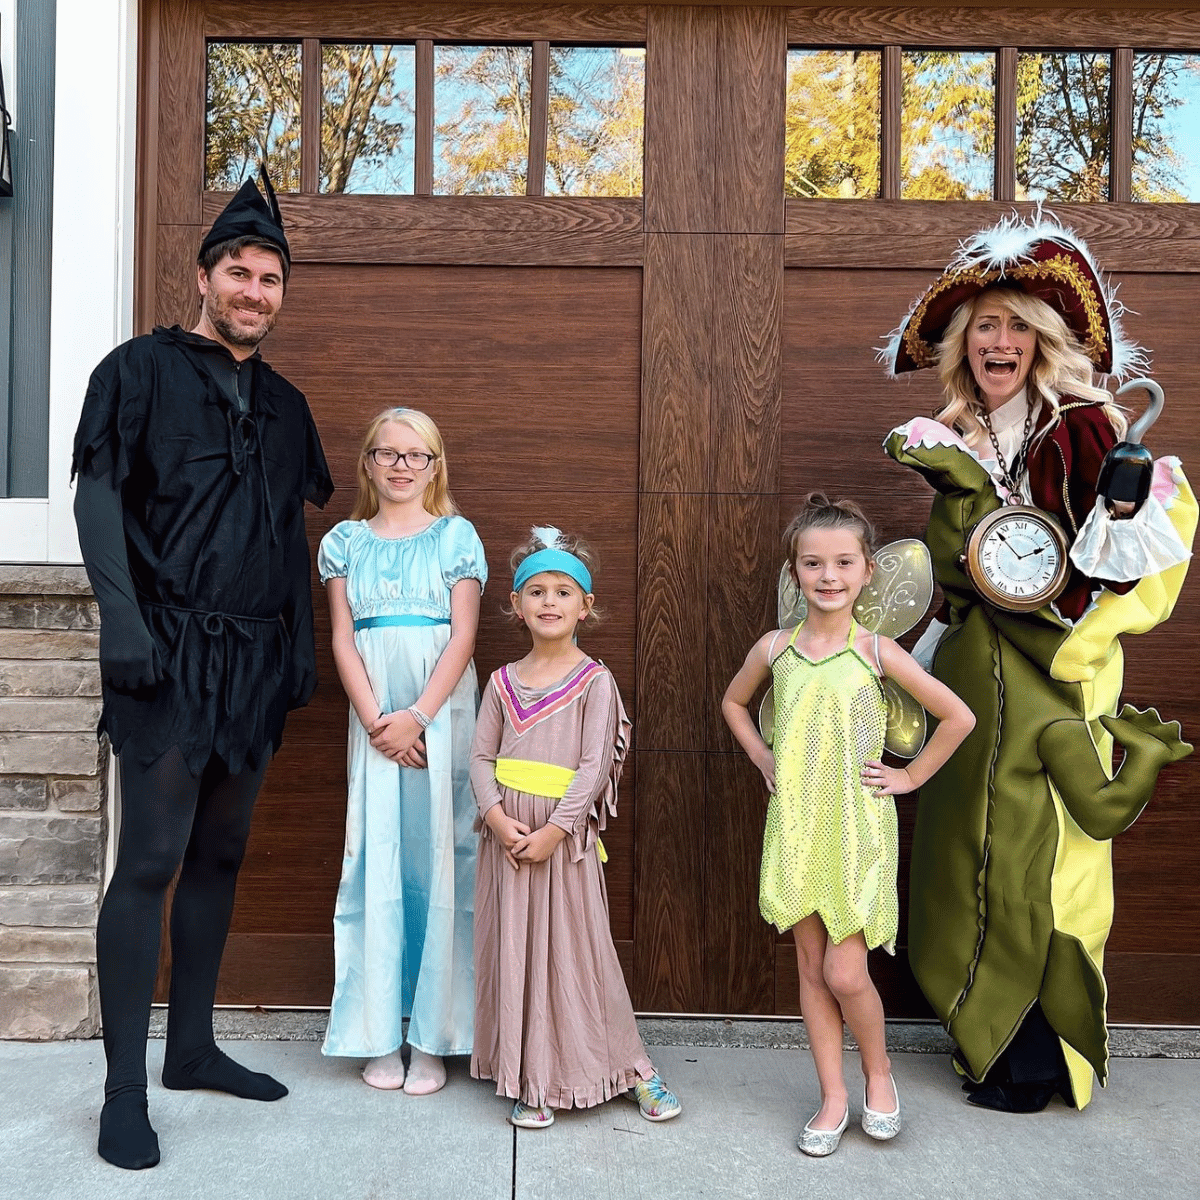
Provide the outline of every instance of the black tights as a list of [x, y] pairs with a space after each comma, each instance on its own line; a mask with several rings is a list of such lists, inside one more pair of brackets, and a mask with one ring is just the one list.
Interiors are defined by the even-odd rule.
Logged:
[[248, 838], [254, 804], [267, 765], [231, 776], [215, 756], [198, 779], [190, 774], [180, 751], [173, 747], [148, 767], [137, 766], [132, 744], [121, 757], [121, 827], [116, 866], [99, 915], [97, 930], [97, 969], [107, 1068], [106, 1100], [127, 1093], [145, 1093], [148, 1023], [159, 958], [162, 905], [167, 887], [182, 862], [171, 915], [172, 960], [165, 1070], [185, 1068], [214, 1049], [212, 1014], [217, 978], [233, 908], [236, 882]]

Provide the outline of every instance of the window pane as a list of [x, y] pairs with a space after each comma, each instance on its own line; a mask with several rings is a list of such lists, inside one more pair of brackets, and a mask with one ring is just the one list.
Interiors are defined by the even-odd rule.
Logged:
[[1133, 199], [1144, 201], [1200, 202], [1200, 55], [1136, 54], [1134, 58], [1133, 113]]
[[324, 44], [322, 50], [321, 192], [334, 193], [410, 194], [414, 191], [415, 127], [415, 48], [411, 45]]
[[800, 198], [854, 198], [878, 196], [880, 183], [880, 51], [788, 49], [785, 149], [785, 195]]
[[247, 176], [256, 172], [259, 160], [265, 158], [274, 187], [280, 192], [299, 192], [300, 172], [301, 54], [300, 43], [257, 43], [209, 42], [207, 50], [207, 77], [205, 187], [210, 190], [235, 191]]
[[640, 48], [551, 47], [549, 61], [549, 119], [544, 187], [545, 195], [636, 196], [642, 193], [644, 82], [645, 50]]
[[905, 51], [902, 56], [901, 195], [907, 199], [969, 200], [990, 198], [993, 192], [995, 137], [995, 58], [991, 53], [948, 51]]
[[1017, 81], [1017, 135], [1016, 156], [1017, 198], [1083, 202], [1102, 201], [1108, 197], [1110, 144], [1110, 59], [1107, 53], [1087, 52], [1079, 53], [1019, 53]]
[[528, 159], [532, 51], [530, 46], [435, 46], [435, 95], [434, 192], [440, 194], [525, 194]]

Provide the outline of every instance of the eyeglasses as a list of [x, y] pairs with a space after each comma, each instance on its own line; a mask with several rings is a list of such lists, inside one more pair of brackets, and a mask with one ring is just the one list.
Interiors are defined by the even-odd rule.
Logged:
[[389, 448], [373, 448], [366, 453], [377, 466], [388, 467], [394, 466], [402, 460], [410, 468], [416, 470], [425, 470], [438, 456], [426, 452], [412, 451], [402, 453]]

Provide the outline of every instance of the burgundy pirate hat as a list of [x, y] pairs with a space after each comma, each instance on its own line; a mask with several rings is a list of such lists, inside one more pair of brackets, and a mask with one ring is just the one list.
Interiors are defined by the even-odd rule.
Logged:
[[1112, 286], [1105, 281], [1082, 239], [1052, 216], [1038, 210], [1028, 222], [1014, 214], [964, 241], [942, 275], [920, 296], [901, 325], [890, 334], [879, 355], [891, 376], [936, 365], [937, 347], [958, 307], [992, 285], [1019, 289], [1042, 300], [1062, 316], [1098, 372], [1118, 376], [1146, 369], [1146, 352], [1125, 337], [1120, 318], [1124, 310]]

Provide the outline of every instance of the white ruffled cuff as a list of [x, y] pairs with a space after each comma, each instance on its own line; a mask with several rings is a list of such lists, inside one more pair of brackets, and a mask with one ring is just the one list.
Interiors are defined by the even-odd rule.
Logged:
[[1192, 553], [1180, 538], [1159, 500], [1151, 493], [1133, 518], [1115, 519], [1108, 513], [1103, 497], [1098, 497], [1095, 507], [1088, 517], [1070, 551], [1070, 559], [1084, 574], [1092, 578], [1124, 583], [1158, 574], [1189, 559]]
[[927, 673], [931, 671], [933, 658], [940, 640], [949, 626], [936, 618], [932, 618], [911, 652], [912, 657]]

